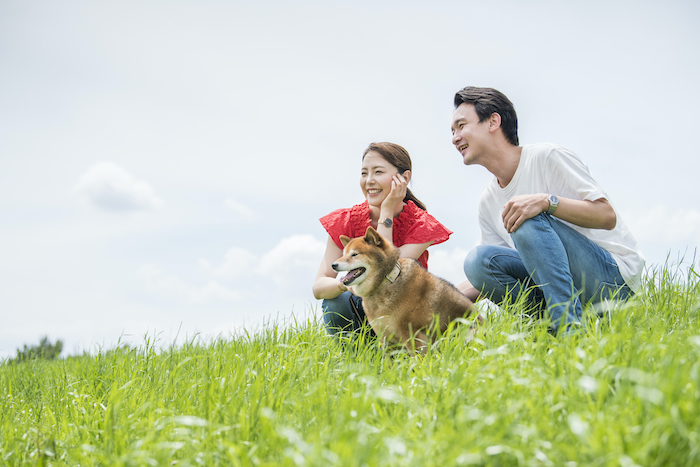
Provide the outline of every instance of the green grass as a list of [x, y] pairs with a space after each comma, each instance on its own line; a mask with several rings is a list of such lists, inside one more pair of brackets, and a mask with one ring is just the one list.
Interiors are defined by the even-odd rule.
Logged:
[[518, 318], [517, 307], [490, 314], [477, 338], [467, 343], [464, 326], [455, 328], [426, 355], [411, 359], [405, 352], [386, 351], [363, 339], [341, 343], [326, 336], [320, 324], [312, 319], [287, 325], [269, 324], [259, 333], [162, 349], [148, 338], [140, 348], [125, 348], [55, 361], [35, 361], [0, 365], [0, 465], [107, 465], [362, 466], [544, 465], [641, 466], [700, 465], [700, 279], [692, 266], [687, 271], [659, 269], [648, 275], [644, 289], [630, 306], [614, 310], [610, 318], [594, 321], [584, 335], [565, 339], [551, 338], [542, 324], [527, 323]]

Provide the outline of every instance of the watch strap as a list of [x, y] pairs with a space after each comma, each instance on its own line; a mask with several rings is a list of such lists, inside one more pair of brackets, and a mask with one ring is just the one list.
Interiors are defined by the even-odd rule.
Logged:
[[550, 194], [548, 198], [549, 203], [549, 207], [547, 211], [547, 214], [552, 215], [558, 207], [559, 202], [559, 198], [557, 196], [553, 195]]

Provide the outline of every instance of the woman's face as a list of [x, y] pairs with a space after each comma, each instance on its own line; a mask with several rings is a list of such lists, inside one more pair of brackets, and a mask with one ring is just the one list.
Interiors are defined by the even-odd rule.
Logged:
[[392, 187], [392, 179], [398, 172], [397, 168], [385, 160], [382, 156], [375, 152], [371, 151], [364, 156], [360, 181], [361, 188], [365, 197], [369, 201], [370, 206], [379, 207], [390, 192]]

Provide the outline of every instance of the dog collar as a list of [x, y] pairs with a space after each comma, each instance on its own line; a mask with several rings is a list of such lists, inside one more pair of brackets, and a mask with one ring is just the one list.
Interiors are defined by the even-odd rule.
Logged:
[[397, 262], [394, 267], [393, 269], [386, 277], [389, 281], [393, 283], [399, 275], [401, 271], [400, 266], [401, 265]]

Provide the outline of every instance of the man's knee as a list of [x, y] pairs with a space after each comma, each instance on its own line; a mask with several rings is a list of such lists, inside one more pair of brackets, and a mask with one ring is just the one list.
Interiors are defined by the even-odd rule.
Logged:
[[470, 251], [464, 260], [463, 269], [468, 279], [473, 286], [477, 287], [484, 282], [483, 277], [485, 270], [486, 272], [488, 259], [483, 245], [480, 245]]
[[536, 244], [539, 237], [547, 230], [552, 228], [546, 214], [542, 213], [534, 217], [526, 220], [515, 231], [510, 234], [513, 241], [517, 249], [531, 245]]

